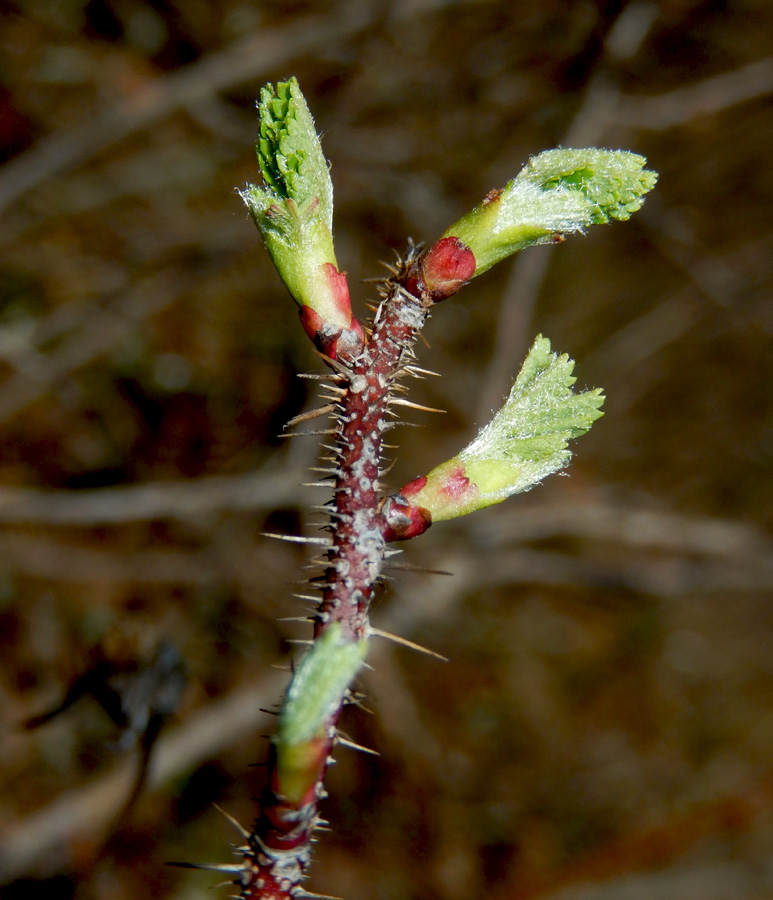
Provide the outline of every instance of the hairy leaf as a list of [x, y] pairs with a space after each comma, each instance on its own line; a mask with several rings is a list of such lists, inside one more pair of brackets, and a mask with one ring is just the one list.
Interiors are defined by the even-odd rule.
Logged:
[[354, 641], [343, 639], [341, 625], [332, 625], [315, 643], [298, 668], [288, 691], [280, 716], [277, 742], [280, 747], [287, 747], [311, 740], [316, 735], [328, 716], [341, 706], [345, 694], [363, 662], [367, 651], [367, 640]]
[[573, 361], [565, 354], [560, 356], [552, 352], [549, 340], [540, 335], [536, 339], [505, 403], [489, 424], [483, 428], [475, 440], [456, 456], [432, 470], [428, 476], [416, 479], [399, 492], [411, 505], [421, 507], [429, 512], [433, 521], [461, 516], [501, 501], [513, 494], [528, 490], [548, 475], [566, 466], [572, 456], [567, 443], [585, 433], [600, 416], [604, 397], [601, 389], [574, 393]]
[[608, 223], [610, 219], [625, 220], [642, 205], [646, 193], [653, 188], [657, 180], [657, 173], [643, 168], [647, 160], [632, 152], [591, 149], [559, 149], [546, 151], [532, 158], [523, 170], [500, 191], [492, 191], [481, 203], [444, 233], [443, 237], [456, 237], [472, 250], [476, 260], [475, 276], [513, 253], [532, 245], [551, 242], [563, 235], [583, 230], [590, 225]]
[[292, 78], [286, 82], [278, 82], [276, 88], [270, 83], [261, 89], [261, 98], [258, 105], [260, 124], [257, 152], [261, 173], [267, 190], [277, 197], [293, 200], [302, 211], [308, 202], [314, 203], [329, 229], [332, 230], [333, 196], [332, 181], [310, 111], [296, 79]]
[[540, 335], [536, 339], [503, 407], [472, 443], [458, 455], [466, 465], [468, 475], [477, 485], [481, 495], [481, 506], [496, 502], [512, 494], [527, 490], [548, 475], [566, 466], [571, 458], [567, 443], [588, 431], [594, 421], [603, 415], [600, 408], [605, 400], [601, 389], [574, 393], [574, 361], [566, 354], [558, 355], [552, 351], [549, 340]]

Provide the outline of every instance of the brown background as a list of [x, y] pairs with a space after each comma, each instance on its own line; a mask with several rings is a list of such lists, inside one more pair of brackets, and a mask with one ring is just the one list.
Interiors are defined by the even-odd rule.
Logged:
[[[362, 684], [373, 715], [347, 710], [348, 734], [383, 754], [371, 759], [340, 748], [325, 809], [334, 831], [321, 839], [311, 885], [321, 892], [358, 898], [617, 900], [759, 900], [773, 896], [773, 659], [770, 544], [771, 344], [773, 5], [767, 0], [637, 2], [239, 2], [192, 0], [23, 0], [3, 4], [0, 37], [0, 355], [0, 872], [8, 898], [206, 898], [218, 876], [167, 868], [166, 860], [227, 861], [233, 833], [212, 802], [249, 822], [270, 720], [258, 710], [278, 700], [287, 675], [269, 666], [286, 663], [304, 629], [276, 618], [296, 614], [290, 582], [305, 577], [303, 548], [267, 541], [261, 531], [316, 534], [311, 504], [325, 501], [324, 492], [300, 488], [316, 455], [313, 441], [279, 441], [282, 422], [314, 403], [314, 390], [294, 375], [320, 368], [233, 188], [256, 178], [254, 98], [263, 82], [297, 74], [323, 136], [335, 183], [337, 252], [361, 313], [379, 263], [414, 239], [431, 240], [490, 189], [503, 184], [534, 153], [555, 145], [625, 147], [644, 154], [661, 174], [659, 188], [635, 218], [501, 264], [435, 313], [418, 361], [445, 376], [418, 383], [411, 399], [447, 409], [445, 417], [409, 413], [390, 483], [394, 488], [452, 454], [486, 421], [538, 331], [578, 359], [579, 385], [607, 388], [606, 415], [579, 444], [570, 475], [477, 516], [434, 528], [403, 555], [406, 563], [453, 571], [454, 577], [401, 572], [377, 603], [374, 623], [447, 654], [447, 665], [381, 642]], [[116, 749], [121, 733], [90, 698], [33, 732], [17, 724], [53, 706], [96, 659], [142, 669], [160, 640], [170, 640], [187, 661], [188, 686], [156, 749], [149, 787], [128, 815], [118, 815], [129, 792], [137, 751]]]

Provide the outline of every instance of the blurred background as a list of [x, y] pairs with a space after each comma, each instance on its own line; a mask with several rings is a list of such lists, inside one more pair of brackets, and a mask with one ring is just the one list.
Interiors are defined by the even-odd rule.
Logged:
[[606, 415], [579, 444], [569, 475], [475, 516], [438, 526], [404, 549], [403, 564], [454, 573], [399, 572], [377, 600], [373, 623], [449, 656], [446, 664], [382, 642], [361, 685], [373, 714], [349, 709], [342, 727], [381, 758], [339, 750], [310, 888], [352, 900], [494, 898], [498, 900], [761, 900], [773, 897], [773, 562], [770, 527], [773, 138], [773, 7], [768, 0], [509, 0], [336, 0], [313, 2], [219, 0], [17, 0], [0, 6], [0, 881], [8, 898], [208, 898], [218, 875], [169, 868], [168, 861], [227, 862], [234, 832], [213, 803], [249, 824], [261, 785], [271, 707], [279, 700], [302, 626], [277, 619], [298, 614], [293, 583], [306, 577], [304, 549], [263, 539], [261, 531], [314, 535], [324, 491], [302, 487], [316, 458], [314, 439], [280, 440], [283, 422], [315, 404], [314, 385], [295, 376], [321, 368], [234, 189], [256, 179], [254, 102], [262, 83], [297, 75], [322, 133], [335, 184], [337, 254], [361, 317], [381, 267], [413, 239], [427, 242], [540, 150], [560, 145], [632, 148], [660, 172], [659, 186], [634, 218], [503, 263], [436, 311], [418, 362], [444, 375], [416, 383], [412, 400], [448, 410], [442, 417], [409, 411], [390, 478], [393, 489], [453, 454], [489, 419], [538, 331], [577, 360], [578, 386], [606, 388]]

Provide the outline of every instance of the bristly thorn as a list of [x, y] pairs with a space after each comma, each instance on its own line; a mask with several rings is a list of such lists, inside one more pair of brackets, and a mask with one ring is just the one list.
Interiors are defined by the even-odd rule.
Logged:
[[434, 651], [424, 647], [409, 640], [385, 631], [371, 627], [369, 634], [386, 639], [398, 644], [438, 659], [448, 663], [448, 658]]

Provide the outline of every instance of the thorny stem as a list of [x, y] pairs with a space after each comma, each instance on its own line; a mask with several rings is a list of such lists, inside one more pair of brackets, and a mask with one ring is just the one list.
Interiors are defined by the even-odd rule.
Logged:
[[[374, 319], [372, 335], [357, 356], [338, 355], [334, 370], [346, 379], [339, 403], [332, 512], [332, 540], [321, 585], [322, 597], [315, 620], [315, 640], [338, 622], [348, 640], [362, 640], [369, 634], [369, 605], [383, 564], [386, 540], [393, 537], [379, 494], [379, 475], [383, 433], [388, 430], [390, 390], [413, 355], [412, 348], [439, 293], [428, 288], [421, 274], [421, 259], [411, 250], [382, 287], [382, 301]], [[239, 871], [242, 900], [283, 900], [312, 896], [300, 886], [310, 862], [312, 835], [319, 822], [319, 801], [325, 797], [323, 782], [335, 741], [337, 724], [345, 698], [324, 723], [324, 739], [317, 743], [311, 764], [315, 769], [313, 784], [298, 804], [287, 800], [279, 782], [276, 747], [271, 747], [268, 764], [268, 781], [260, 800], [260, 815], [241, 852], [245, 861]], [[443, 298], [463, 286], [461, 280], [451, 288], [444, 288]], [[416, 534], [428, 527], [429, 521], [417, 525]]]
[[317, 413], [336, 409], [335, 444], [326, 477], [333, 481], [330, 538], [323, 561], [324, 573], [313, 585], [322, 592], [314, 617], [314, 643], [297, 669], [285, 699], [268, 759], [268, 778], [256, 823], [238, 852], [243, 862], [220, 868], [238, 876], [242, 900], [286, 900], [313, 897], [301, 886], [310, 862], [313, 831], [320, 825], [319, 807], [342, 708], [351, 698], [351, 685], [364, 658], [370, 634], [369, 609], [389, 541], [409, 539], [425, 531], [433, 520], [465, 514], [528, 488], [569, 461], [568, 440], [586, 432], [598, 415], [603, 398], [599, 390], [572, 395], [574, 361], [551, 352], [549, 340], [538, 336], [503, 408], [466, 449], [390, 497], [380, 497], [379, 476], [383, 434], [389, 427], [391, 393], [398, 378], [409, 373], [414, 343], [433, 305], [456, 293], [472, 278], [523, 247], [557, 241], [592, 224], [626, 219], [637, 210], [658, 176], [644, 169], [645, 158], [630, 153], [589, 149], [548, 151], [532, 158], [519, 175], [460, 219], [425, 253], [410, 252], [381, 286], [381, 300], [369, 338], [352, 314], [346, 275], [338, 269], [332, 239], [332, 183], [311, 115], [295, 78], [261, 90], [258, 155], [264, 187], [248, 186], [242, 193], [279, 273], [299, 306], [304, 329], [333, 370], [335, 402]]

